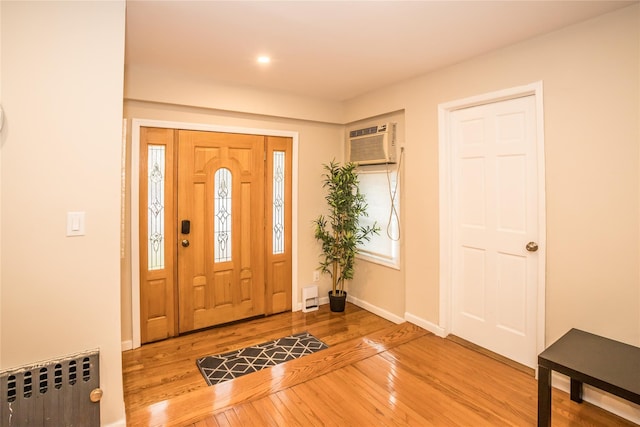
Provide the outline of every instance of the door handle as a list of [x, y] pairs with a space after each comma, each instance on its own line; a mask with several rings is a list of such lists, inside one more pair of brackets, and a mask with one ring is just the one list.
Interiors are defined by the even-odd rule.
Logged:
[[535, 242], [528, 242], [526, 246], [526, 250], [530, 252], [536, 252], [538, 249], [539, 248], [537, 243]]
[[189, 246], [190, 244], [189, 240], [185, 239], [183, 239], [181, 243], [182, 246], [185, 247], [185, 248]]

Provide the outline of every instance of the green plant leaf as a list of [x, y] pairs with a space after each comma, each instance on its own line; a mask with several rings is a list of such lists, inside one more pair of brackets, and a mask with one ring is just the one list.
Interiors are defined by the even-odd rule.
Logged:
[[344, 281], [353, 279], [355, 256], [358, 252], [358, 246], [364, 242], [370, 240], [373, 234], [379, 234], [380, 228], [375, 224], [371, 226], [359, 226], [359, 218], [367, 215], [367, 205], [364, 195], [360, 192], [356, 163], [349, 163], [341, 165], [333, 160], [328, 164], [323, 165], [326, 173], [322, 175], [323, 179], [322, 185], [327, 191], [325, 198], [330, 211], [325, 215], [319, 215], [314, 222], [315, 226], [314, 233], [315, 239], [321, 243], [320, 268], [321, 272], [329, 274], [332, 278], [332, 289], [333, 293], [344, 290]]

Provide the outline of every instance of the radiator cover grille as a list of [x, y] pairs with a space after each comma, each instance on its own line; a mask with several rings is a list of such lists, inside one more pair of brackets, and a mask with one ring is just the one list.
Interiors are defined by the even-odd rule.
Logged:
[[29, 427], [34, 426], [69, 427], [76, 426], [99, 427], [100, 421], [99, 402], [94, 403], [90, 399], [91, 390], [99, 387], [99, 352], [92, 351], [2, 372], [0, 376], [0, 427]]

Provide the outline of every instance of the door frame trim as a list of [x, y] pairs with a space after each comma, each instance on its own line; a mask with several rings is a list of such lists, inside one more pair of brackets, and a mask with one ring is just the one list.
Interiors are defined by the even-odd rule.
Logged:
[[292, 137], [292, 265], [292, 310], [296, 308], [295, 302], [298, 298], [298, 287], [295, 283], [297, 277], [298, 263], [297, 233], [298, 225], [297, 213], [298, 209], [298, 132], [292, 131], [206, 124], [156, 120], [135, 118], [130, 121], [132, 125], [131, 136], [131, 173], [130, 182], [131, 190], [129, 227], [131, 235], [131, 303], [132, 349], [141, 347], [140, 290], [140, 273], [139, 252], [140, 248], [139, 235], [139, 192], [140, 152], [140, 127], [152, 127], [228, 133], [237, 133], [269, 136]]
[[538, 251], [538, 278], [536, 308], [536, 355], [545, 349], [545, 321], [546, 309], [545, 305], [546, 285], [546, 210], [544, 138], [543, 83], [539, 81], [533, 83], [479, 95], [444, 103], [438, 105], [439, 147], [439, 214], [440, 220], [439, 233], [440, 237], [439, 314], [439, 324], [446, 336], [451, 333], [452, 299], [452, 244], [453, 232], [452, 215], [453, 201], [451, 195], [453, 154], [451, 148], [452, 139], [450, 134], [451, 114], [457, 110], [531, 95], [535, 97], [538, 189], [538, 241], [540, 249]]

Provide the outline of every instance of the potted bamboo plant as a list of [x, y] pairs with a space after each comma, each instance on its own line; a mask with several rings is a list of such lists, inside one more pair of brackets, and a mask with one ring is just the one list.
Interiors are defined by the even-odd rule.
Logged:
[[321, 272], [329, 274], [332, 279], [332, 289], [329, 293], [331, 311], [338, 312], [344, 311], [347, 293], [344, 289], [345, 281], [353, 278], [355, 257], [358, 252], [358, 248], [364, 241], [369, 241], [372, 235], [379, 233], [379, 227], [375, 223], [371, 226], [360, 226], [359, 221], [360, 217], [367, 215], [367, 205], [364, 195], [360, 193], [358, 177], [355, 163], [349, 163], [342, 165], [332, 160], [328, 165], [323, 165], [326, 172], [323, 176], [323, 187], [327, 189], [326, 199], [329, 211], [326, 215], [319, 215], [315, 220], [315, 237], [322, 245], [321, 259], [319, 268]]

